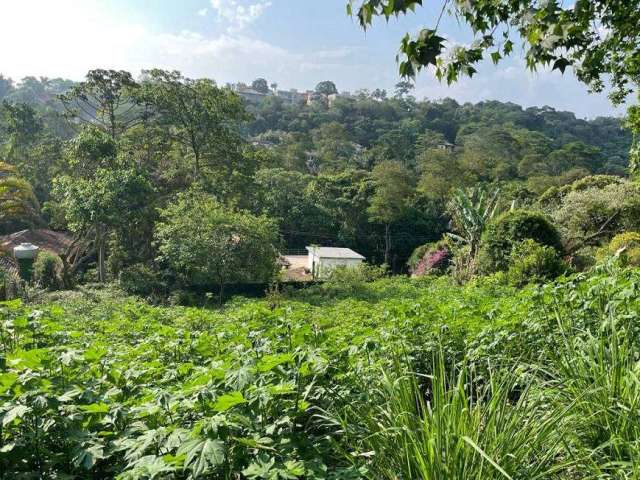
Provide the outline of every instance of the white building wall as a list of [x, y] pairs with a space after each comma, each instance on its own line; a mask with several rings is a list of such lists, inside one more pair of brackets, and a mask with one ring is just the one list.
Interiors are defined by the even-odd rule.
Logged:
[[316, 278], [325, 278], [336, 268], [342, 266], [348, 268], [352, 268], [362, 263], [362, 259], [334, 258], [321, 258], [316, 260]]

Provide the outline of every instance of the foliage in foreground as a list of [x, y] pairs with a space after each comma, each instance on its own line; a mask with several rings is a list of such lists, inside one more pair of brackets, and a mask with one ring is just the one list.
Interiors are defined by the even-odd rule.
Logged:
[[0, 471], [5, 478], [236, 479], [467, 478], [635, 478], [640, 457], [638, 307], [640, 272], [608, 268], [538, 287], [531, 286], [518, 291], [486, 278], [461, 288], [444, 277], [415, 280], [387, 278], [370, 283], [358, 278], [341, 290], [339, 282], [258, 301], [235, 300], [222, 311], [176, 307], [154, 307], [106, 290], [51, 294], [51, 302], [36, 309], [15, 302], [2, 304], [0, 396]]

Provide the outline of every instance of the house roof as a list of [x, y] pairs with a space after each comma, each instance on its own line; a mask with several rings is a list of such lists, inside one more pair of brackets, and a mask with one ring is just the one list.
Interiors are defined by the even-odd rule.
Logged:
[[42, 249], [50, 251], [57, 254], [63, 253], [72, 243], [72, 238], [65, 234], [46, 229], [36, 229], [32, 230], [24, 230], [0, 237], [0, 248], [11, 253], [13, 248], [23, 243], [31, 243], [38, 246]]
[[319, 258], [350, 259], [360, 259], [364, 260], [365, 257], [352, 250], [348, 248], [326, 247], [305, 247], [310, 252], [315, 252]]

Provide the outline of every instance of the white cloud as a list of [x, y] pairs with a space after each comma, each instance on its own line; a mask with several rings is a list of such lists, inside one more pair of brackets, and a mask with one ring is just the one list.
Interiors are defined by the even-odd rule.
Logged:
[[211, 0], [212, 9], [216, 12], [220, 21], [226, 24], [227, 32], [241, 31], [253, 23], [272, 5], [271, 1], [265, 0], [259, 0], [254, 3], [248, 3], [237, 0]]
[[200, 16], [206, 16], [208, 12], [208, 10], [207, 8], [203, 8], [199, 10], [198, 10], [197, 14]]

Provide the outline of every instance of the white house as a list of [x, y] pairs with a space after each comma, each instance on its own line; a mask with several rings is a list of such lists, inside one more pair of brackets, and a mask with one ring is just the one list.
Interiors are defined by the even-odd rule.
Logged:
[[348, 248], [323, 247], [315, 246], [305, 247], [308, 252], [307, 268], [313, 274], [314, 278], [326, 278], [333, 269], [341, 266], [348, 267], [354, 267], [362, 263], [365, 259], [365, 257]]

